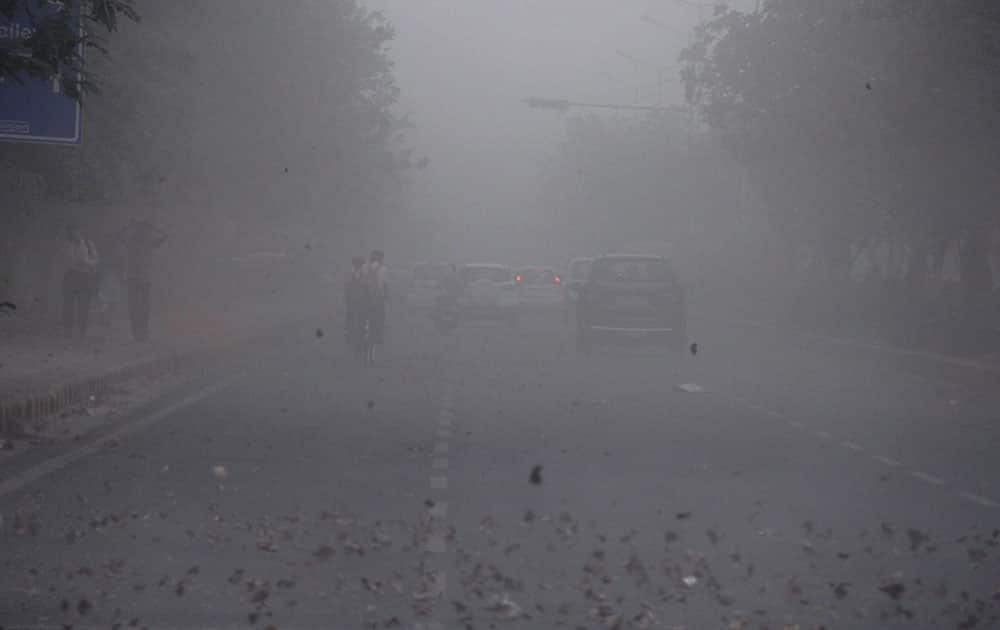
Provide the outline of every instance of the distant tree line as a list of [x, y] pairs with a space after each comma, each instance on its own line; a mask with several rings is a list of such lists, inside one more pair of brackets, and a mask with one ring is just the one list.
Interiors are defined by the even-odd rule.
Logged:
[[948, 247], [957, 246], [966, 313], [979, 311], [994, 284], [988, 258], [1000, 215], [1000, 31], [1000, 5], [987, 0], [764, 0], [756, 12], [721, 9], [697, 30], [697, 40], [681, 55], [687, 100], [697, 108], [704, 122], [725, 136], [727, 145], [745, 166], [767, 212], [767, 220], [780, 238], [790, 268], [807, 268], [811, 284], [825, 286], [846, 282], [855, 260], [880, 247], [891, 253], [878, 271], [907, 290], [919, 290], [929, 275], [940, 274]]
[[[63, 14], [44, 19], [35, 35], [20, 43], [21, 50], [0, 50], [0, 77], [50, 77], [79, 63], [79, 45], [99, 46], [105, 53], [87, 55], [85, 80], [73, 93], [84, 101], [84, 139], [80, 148], [0, 143], [0, 277], [0, 294], [39, 292], [56, 238], [67, 221], [77, 221], [98, 241], [135, 215], [152, 217], [173, 235], [169, 245], [185, 249], [173, 264], [190, 266], [188, 276], [198, 276], [198, 268], [242, 247], [321, 248], [364, 232], [373, 241], [401, 197], [407, 172], [426, 163], [409, 148], [406, 136], [410, 123], [395, 112], [399, 93], [388, 48], [395, 31], [385, 18], [354, 0], [310, 0], [291, 4], [269, 0], [180, 0], [176, 2], [84, 1], [84, 35], [66, 29], [71, 19]], [[32, 2], [0, 0], [0, 11], [7, 19]]]
[[788, 321], [838, 331], [876, 333], [895, 341], [950, 350], [1000, 349], [1000, 319], [994, 273], [1000, 270], [1000, 22], [1000, 4], [988, 0], [763, 0], [753, 12], [721, 7], [695, 30], [693, 42], [680, 54], [682, 86], [695, 120], [655, 115], [628, 120], [570, 115], [565, 141], [548, 164], [546, 194], [578, 251], [596, 250], [635, 238], [636, 233], [671, 241], [717, 283], [730, 282], [728, 298], [759, 302]]

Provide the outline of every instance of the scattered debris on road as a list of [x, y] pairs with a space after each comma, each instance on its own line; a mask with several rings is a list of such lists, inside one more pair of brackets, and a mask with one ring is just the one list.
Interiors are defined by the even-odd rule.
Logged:
[[542, 482], [542, 471], [543, 467], [540, 465], [535, 465], [532, 469], [529, 478], [530, 483], [534, 485], [540, 485]]

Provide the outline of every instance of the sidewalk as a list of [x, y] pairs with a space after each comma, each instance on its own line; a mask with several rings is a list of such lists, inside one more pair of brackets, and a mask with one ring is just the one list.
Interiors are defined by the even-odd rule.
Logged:
[[139, 344], [131, 340], [126, 322], [118, 321], [110, 328], [95, 325], [86, 340], [66, 339], [58, 327], [24, 318], [5, 316], [0, 323], [0, 435], [22, 431], [24, 420], [49, 415], [104, 389], [112, 384], [142, 375], [149, 375], [174, 370], [195, 357], [236, 345], [282, 325], [289, 325], [316, 313], [312, 308], [285, 303], [255, 304], [251, 308], [215, 307], [185, 310], [166, 314], [153, 326], [153, 340]]

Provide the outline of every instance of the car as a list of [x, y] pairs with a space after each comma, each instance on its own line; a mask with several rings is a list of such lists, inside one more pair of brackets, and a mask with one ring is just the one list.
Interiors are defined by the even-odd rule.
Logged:
[[388, 271], [388, 276], [386, 280], [389, 289], [392, 294], [407, 295], [412, 292], [414, 283], [413, 279], [413, 275], [411, 271], [404, 269], [398, 269], [390, 267]]
[[565, 316], [568, 323], [571, 314], [575, 312], [576, 304], [578, 300], [580, 291], [585, 283], [587, 279], [593, 259], [591, 258], [573, 258], [568, 265], [568, 272], [562, 283], [563, 293], [563, 303]]
[[518, 319], [519, 297], [515, 279], [515, 273], [512, 267], [500, 264], [465, 264], [461, 270], [462, 291], [458, 301], [461, 320], [487, 319], [502, 320], [516, 326]]
[[610, 344], [627, 343], [644, 346], [664, 346], [676, 351], [682, 350], [686, 342], [686, 309], [684, 292], [668, 259], [661, 256], [637, 255], [605, 255], [594, 259], [588, 278], [581, 289], [576, 311], [577, 315], [576, 333], [578, 349], [587, 355], [595, 344]]
[[443, 282], [450, 270], [448, 264], [436, 263], [419, 263], [412, 268], [412, 280], [408, 294], [408, 303], [413, 308], [425, 310], [429, 310], [433, 308], [436, 299], [443, 291]]
[[556, 307], [560, 305], [563, 299], [562, 282], [562, 274], [552, 268], [535, 266], [516, 269], [515, 280], [518, 290], [521, 307]]

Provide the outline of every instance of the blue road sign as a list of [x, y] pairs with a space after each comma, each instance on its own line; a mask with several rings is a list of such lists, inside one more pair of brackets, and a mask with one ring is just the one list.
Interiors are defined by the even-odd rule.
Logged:
[[[79, 102], [65, 94], [58, 79], [42, 80], [24, 77], [21, 82], [8, 78], [0, 78], [0, 141], [31, 142], [62, 144], [79, 144], [81, 140], [81, 110]], [[9, 50], [17, 48], [18, 41], [30, 38], [35, 32], [35, 21], [26, 14], [19, 14], [11, 22], [0, 16], [0, 46]], [[66, 4], [75, 16], [79, 16], [79, 0], [73, 0], [69, 3], [52, 4], [54, 8], [44, 9], [48, 4], [45, 0], [41, 0], [35, 14], [44, 15], [45, 11], [64, 10]]]

